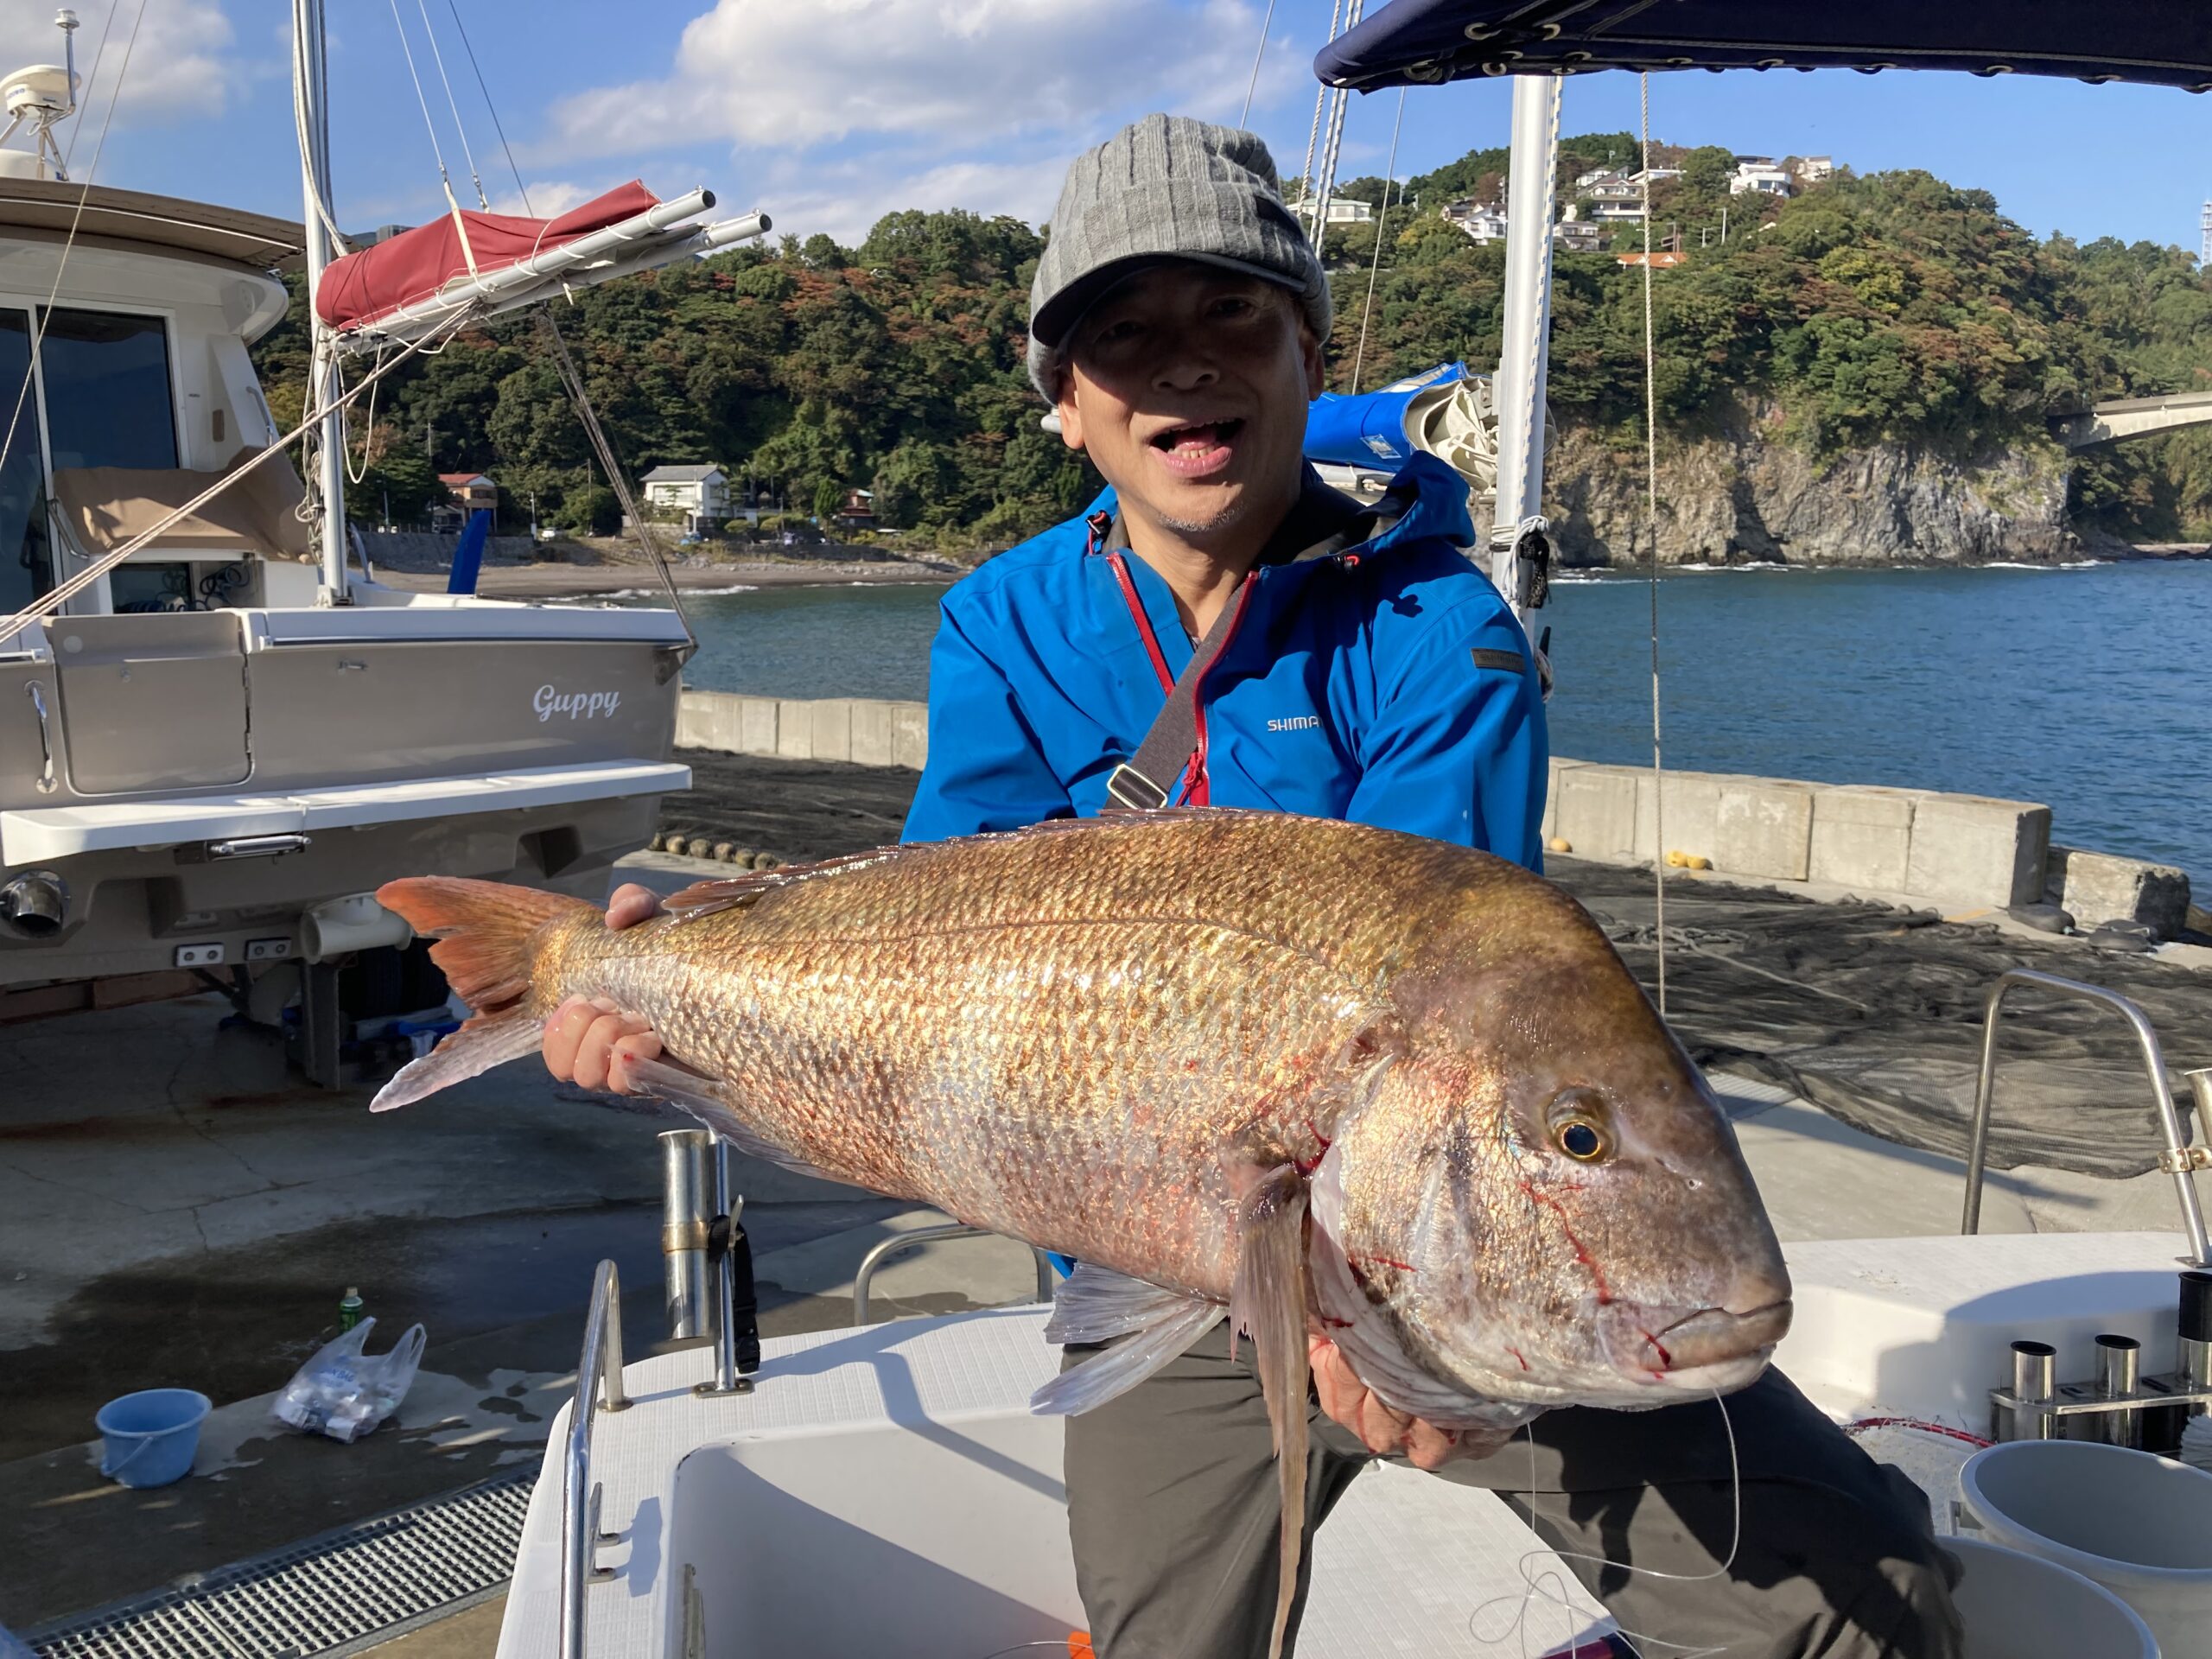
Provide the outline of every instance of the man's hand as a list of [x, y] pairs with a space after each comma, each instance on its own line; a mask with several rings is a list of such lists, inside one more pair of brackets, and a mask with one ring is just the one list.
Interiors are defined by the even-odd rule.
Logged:
[[1332, 1420], [1356, 1433], [1369, 1449], [1381, 1456], [1402, 1452], [1417, 1467], [1431, 1471], [1456, 1459], [1489, 1457], [1511, 1440], [1513, 1431], [1448, 1430], [1387, 1406], [1362, 1382], [1338, 1346], [1326, 1338], [1309, 1337], [1309, 1363], [1322, 1411]]
[[[576, 997], [567, 1000], [547, 1022], [543, 1046], [544, 1062], [554, 1077], [588, 1089], [632, 1092], [627, 1063], [658, 1058], [662, 1045], [644, 1020], [620, 1010], [610, 1000]], [[659, 912], [659, 898], [648, 887], [631, 883], [618, 889], [611, 897], [607, 916], [607, 926], [617, 929], [632, 926]]]

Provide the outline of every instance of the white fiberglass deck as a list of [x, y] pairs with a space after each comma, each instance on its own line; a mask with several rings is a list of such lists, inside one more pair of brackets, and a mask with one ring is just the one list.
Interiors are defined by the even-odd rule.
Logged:
[[[1027, 1395], [1058, 1366], [1039, 1307], [1018, 1307], [768, 1341], [754, 1394], [708, 1400], [691, 1392], [711, 1363], [699, 1350], [654, 1357], [627, 1368], [632, 1408], [596, 1418], [592, 1471], [604, 1487], [601, 1561], [613, 1574], [586, 1592], [588, 1659], [741, 1659], [891, 1652], [921, 1659], [979, 1659], [1082, 1628], [1065, 1529], [1058, 1421], [1028, 1415]], [[2008, 1342], [2028, 1336], [2056, 1344], [2062, 1376], [2088, 1375], [2094, 1334], [2117, 1331], [2142, 1339], [2146, 1372], [2171, 1367], [2179, 1234], [2139, 1232], [1811, 1241], [1787, 1247], [1799, 1313], [1777, 1363], [1838, 1420], [1902, 1414], [1986, 1433], [1987, 1388], [2005, 1379]], [[1559, 1649], [1604, 1626], [1593, 1603], [1577, 1618], [1534, 1602], [1525, 1630], [1513, 1624], [1527, 1574], [1581, 1596], [1564, 1568], [1494, 1496], [1385, 1465], [1363, 1474], [1315, 1541], [1314, 1587], [1299, 1650], [1302, 1656], [1522, 1655]], [[499, 1659], [552, 1659], [556, 1654], [563, 1415], [533, 1499], [500, 1641]]]
[[[711, 1364], [702, 1351], [656, 1357], [627, 1368], [632, 1408], [594, 1420], [593, 1471], [604, 1484], [601, 1529], [621, 1538], [601, 1552], [615, 1577], [588, 1592], [585, 1652], [594, 1659], [766, 1659], [897, 1653], [904, 1659], [981, 1659], [1019, 1643], [1059, 1641], [1084, 1625], [1066, 1540], [1059, 1420], [1031, 1416], [1027, 1396], [1057, 1370], [1058, 1351], [1044, 1341], [1045, 1308], [1027, 1306], [769, 1340], [753, 1395], [707, 1400], [690, 1392]], [[1313, 1592], [1298, 1652], [1306, 1659], [1519, 1653], [1518, 1636], [1495, 1648], [1468, 1632], [1478, 1605], [1522, 1594], [1521, 1564], [1572, 1587], [1563, 1567], [1492, 1495], [1383, 1466], [1363, 1474], [1317, 1539]], [[551, 1433], [552, 1457], [533, 1497], [499, 1646], [499, 1659], [549, 1659], [556, 1653], [563, 1414]], [[1532, 1653], [1606, 1627], [1587, 1599], [1580, 1618], [1550, 1607], [1532, 1627]], [[1481, 1627], [1497, 1631], [1513, 1611], [1491, 1607]]]

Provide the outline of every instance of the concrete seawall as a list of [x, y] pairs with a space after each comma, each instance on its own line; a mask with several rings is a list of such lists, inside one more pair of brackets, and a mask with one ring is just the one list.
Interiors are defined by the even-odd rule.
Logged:
[[[1670, 771], [1660, 788], [1649, 769], [1553, 758], [1542, 835], [1558, 850], [1609, 862], [1703, 860], [1718, 874], [1841, 889], [1860, 895], [1954, 911], [2059, 902], [2083, 929], [2110, 920], [2143, 920], [2162, 938], [2181, 931], [2190, 899], [2186, 875], [2168, 867], [2052, 846], [2050, 808], [2039, 804], [1907, 789]], [[677, 743], [732, 753], [920, 768], [928, 758], [925, 704], [869, 699], [803, 700], [690, 690], [683, 695]]]

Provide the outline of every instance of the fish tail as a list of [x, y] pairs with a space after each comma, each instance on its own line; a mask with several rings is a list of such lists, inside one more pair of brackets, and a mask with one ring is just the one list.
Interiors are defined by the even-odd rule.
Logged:
[[378, 901], [405, 919], [416, 933], [437, 936], [430, 955], [473, 1016], [424, 1057], [403, 1068], [372, 1102], [373, 1110], [391, 1110], [539, 1049], [547, 1008], [539, 1008], [533, 993], [536, 961], [546, 946], [548, 925], [595, 909], [584, 900], [507, 884], [457, 878], [423, 877], [390, 881], [378, 891]]

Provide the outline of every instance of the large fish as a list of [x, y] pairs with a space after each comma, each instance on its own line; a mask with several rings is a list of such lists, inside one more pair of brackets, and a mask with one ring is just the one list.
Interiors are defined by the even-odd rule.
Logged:
[[1780, 1252], [1723, 1112], [1588, 914], [1559, 888], [1497, 857], [1371, 828], [1267, 813], [1204, 810], [1124, 816], [893, 849], [691, 887], [661, 918], [617, 933], [583, 902], [508, 886], [432, 878], [393, 882], [378, 899], [440, 943], [432, 952], [475, 1016], [378, 1097], [389, 1109], [538, 1048], [544, 1020], [570, 994], [605, 997], [649, 1019], [665, 1048], [641, 1080], [748, 1149], [904, 1198], [1082, 1261], [1055, 1307], [1054, 1338], [1114, 1344], [1039, 1391], [1039, 1409], [1078, 1412], [1135, 1384], [1231, 1312], [1255, 1344], [1285, 1492], [1276, 1649], [1294, 1588], [1302, 1530], [1308, 1332], [1330, 1336], [1378, 1397], [1441, 1426], [1503, 1429], [1559, 1404], [1649, 1408], [1750, 1382], [1789, 1325], [1789, 1288]]

